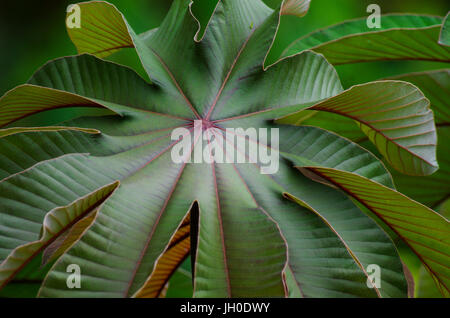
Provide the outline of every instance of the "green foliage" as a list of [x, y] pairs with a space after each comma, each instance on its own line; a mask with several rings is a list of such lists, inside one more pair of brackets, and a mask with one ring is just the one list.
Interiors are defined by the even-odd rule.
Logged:
[[[408, 285], [397, 248], [400, 243], [421, 262], [424, 272], [444, 297], [449, 295], [449, 220], [432, 210], [449, 198], [447, 157], [447, 99], [439, 97], [448, 92], [448, 70], [410, 75], [367, 83], [344, 90], [332, 64], [391, 59], [450, 61], [450, 50], [446, 45], [442, 18], [413, 15], [386, 15], [382, 29], [368, 31], [363, 20], [351, 21], [313, 33], [294, 42], [274, 65], [266, 61], [284, 15], [305, 16], [310, 1], [284, 0], [274, 11], [259, 0], [223, 0], [208, 8], [210, 15], [194, 15], [202, 1], [175, 0], [160, 27], [138, 35], [115, 6], [101, 1], [79, 3], [82, 27], [67, 30], [80, 55], [53, 59], [36, 72], [27, 83], [8, 91], [0, 100], [0, 286], [13, 293], [18, 282], [39, 281], [39, 297], [173, 297], [190, 295], [201, 297], [407, 297]], [[171, 133], [176, 128], [193, 129], [196, 121], [200, 119], [228, 153], [226, 128], [279, 128], [280, 145], [254, 140], [239, 132], [232, 136], [280, 155], [279, 168], [274, 174], [261, 174], [261, 163], [175, 163], [170, 153], [182, 140], [172, 140]], [[103, 59], [126, 48], [134, 49], [141, 62], [145, 79], [129, 68]], [[82, 288], [68, 289], [66, 282], [69, 264], [80, 265]], [[189, 141], [190, 155], [200, 147], [213, 156], [209, 141], [195, 138]], [[370, 280], [369, 265], [381, 266], [381, 288]], [[429, 189], [420, 191], [420, 182], [410, 188], [409, 181], [424, 179]], [[247, 158], [253, 154], [240, 144], [233, 149]], [[374, 143], [375, 155], [360, 145], [367, 141]], [[50, 260], [37, 277], [33, 271]], [[383, 160], [393, 168], [394, 181]]]

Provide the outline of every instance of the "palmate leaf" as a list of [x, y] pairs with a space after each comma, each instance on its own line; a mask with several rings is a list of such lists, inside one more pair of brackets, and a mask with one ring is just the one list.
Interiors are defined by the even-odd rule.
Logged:
[[[160, 28], [146, 35], [144, 44], [113, 6], [102, 2], [80, 3], [81, 14], [88, 28], [73, 29], [72, 38], [80, 51], [98, 55], [118, 48], [115, 40], [108, 46], [101, 40], [127, 33], [152, 81], [150, 85], [129, 69], [87, 54], [53, 60], [34, 74], [29, 83], [37, 87], [88, 99], [115, 112], [70, 116], [57, 125], [100, 130], [101, 135], [68, 129], [59, 131], [30, 131], [1, 138], [0, 260], [4, 260], [17, 247], [37, 240], [46, 214], [53, 209], [64, 206], [118, 180], [121, 185], [99, 209], [95, 221], [50, 270], [40, 290], [40, 297], [130, 297], [140, 293], [164, 263], [174, 237], [188, 215], [194, 202], [198, 204], [198, 230], [189, 238], [197, 243], [191, 252], [194, 262], [194, 297], [292, 296], [311, 297], [406, 297], [407, 288], [402, 266], [394, 245], [385, 232], [342, 191], [313, 180], [297, 171], [294, 165], [327, 167], [392, 187], [389, 173], [377, 158], [352, 142], [318, 128], [277, 125], [272, 120], [298, 111], [343, 92], [335, 70], [321, 55], [309, 51], [284, 59], [264, 70], [263, 63], [277, 31], [282, 5], [275, 12], [258, 0], [224, 0], [219, 2], [202, 39], [196, 38], [198, 23], [191, 14], [189, 1], [176, 0]], [[170, 156], [172, 150], [183, 138], [170, 138], [174, 128], [186, 127], [192, 132], [195, 119], [201, 119], [213, 136], [228, 143], [230, 137], [223, 132], [227, 128], [280, 128], [280, 148], [271, 150], [280, 154], [279, 169], [274, 175], [260, 174], [260, 163], [175, 163]], [[381, 289], [367, 287], [367, 264], [379, 264], [383, 271]], [[80, 289], [68, 289], [66, 285], [68, 264], [79, 264], [82, 274]], [[188, 155], [201, 147], [212, 157], [210, 142], [193, 138]], [[79, 42], [81, 38], [99, 45], [91, 48]], [[8, 128], [20, 127], [21, 121], [10, 121]], [[249, 156], [248, 150], [236, 145], [235, 150]], [[263, 147], [272, 147], [264, 142], [247, 140]], [[287, 198], [288, 193], [299, 200], [295, 202]], [[73, 104], [71, 108], [87, 109], [81, 105]], [[235, 139], [249, 138], [238, 133]], [[389, 206], [390, 202], [381, 201], [380, 205]]]
[[[338, 95], [307, 108], [312, 110], [329, 112], [345, 116], [356, 121], [362, 130], [374, 144], [387, 161], [398, 170], [405, 174], [418, 175], [430, 175], [438, 169], [436, 158], [435, 149], [437, 142], [436, 131], [432, 112], [429, 107], [429, 102], [415, 86], [405, 82], [397, 81], [378, 81], [354, 86]], [[304, 118], [302, 112], [280, 118], [278, 122], [295, 124], [301, 123]]]
[[[103, 131], [103, 135], [101, 138], [105, 137], [107, 133], [118, 135], [136, 135], [131, 137], [126, 141], [135, 141], [128, 145], [128, 150], [134, 146], [132, 145], [142, 146], [137, 148], [145, 148], [146, 145], [148, 149], [137, 149], [137, 151], [141, 153], [140, 157], [137, 153], [133, 155], [142, 158], [137, 160], [143, 162], [140, 168], [145, 168], [146, 165], [144, 159], [150, 157], [158, 157], [157, 154], [168, 147], [164, 144], [168, 142], [170, 131], [168, 130], [178, 125], [184, 125], [190, 121], [188, 120], [183, 120], [173, 116], [164, 114], [160, 115], [154, 113], [155, 109], [148, 111], [133, 109], [126, 109], [125, 120], [120, 123], [123, 125], [115, 125], [117, 124], [116, 119], [110, 118], [108, 121], [108, 125], [102, 125], [102, 127], [98, 127], [98, 123], [94, 124]], [[70, 80], [68, 81], [61, 80], [59, 73], [68, 72], [70, 73], [71, 69], [77, 74], [79, 74], [78, 78], [91, 78], [87, 73], [87, 67], [83, 67], [88, 64], [90, 72], [100, 67], [112, 70], [111, 71], [112, 75], [105, 74], [105, 81], [102, 83], [107, 83], [114, 79], [118, 78], [114, 65], [106, 63], [100, 63], [100, 66], [91, 65], [92, 61], [92, 58], [88, 56], [82, 56], [80, 60], [62, 59], [48, 65], [34, 76], [32, 80], [33, 81], [42, 85], [50, 85], [57, 89], [72, 90], [78, 93], [88, 94], [95, 97], [109, 100], [121, 98], [121, 95], [116, 93], [121, 90], [108, 89], [104, 89], [100, 86], [98, 90], [91, 90], [87, 89], [81, 85], [74, 85]], [[53, 150], [48, 153], [48, 148], [44, 151], [39, 151], [43, 155], [58, 156], [60, 153], [59, 149], [69, 148], [71, 152], [79, 152], [81, 147], [83, 153], [99, 154], [113, 154], [121, 151], [125, 153], [126, 145], [119, 140], [126, 140], [121, 137], [109, 139], [113, 142], [105, 148], [94, 142], [86, 140], [80, 143], [75, 143], [75, 148], [78, 146], [78, 150], [73, 148], [72, 142], [71, 147], [68, 147], [68, 143], [63, 142], [64, 137], [59, 140], [60, 147], [48, 147]], [[320, 70], [321, 66], [326, 66], [327, 64], [322, 58], [311, 55], [306, 55], [300, 59], [296, 63], [301, 67], [305, 64], [305, 58], [315, 60], [319, 63], [313, 63], [312, 73]], [[296, 96], [291, 97], [291, 100], [296, 104], [304, 98], [307, 100], [307, 98], [319, 99], [323, 97], [316, 94], [322, 94], [321, 89], [318, 92], [314, 92], [300, 96], [295, 100]], [[153, 123], [153, 128], [155, 128], [155, 135], [152, 136], [152, 132], [143, 133], [142, 128], [144, 126], [139, 127], [139, 122], [148, 124], [150, 116], [154, 116]], [[335, 86], [336, 78], [334, 71], [329, 73], [330, 80], [323, 83], [324, 87], [329, 87], [329, 82]], [[176, 104], [168, 102], [165, 103], [161, 102], [152, 103], [152, 107], [160, 107], [167, 104], [170, 104], [172, 110], [176, 108]], [[120, 166], [120, 161], [122, 161], [122, 166], [126, 161], [123, 155], [121, 159], [116, 157]], [[154, 99], [162, 95], [155, 92], [150, 98]], [[144, 103], [135, 103], [141, 107], [148, 105], [148, 100]], [[96, 162], [105, 165], [104, 157]], [[149, 208], [142, 204], [142, 207], [138, 210], [143, 211]], [[11, 172], [15, 172], [19, 168], [14, 167]], [[32, 161], [28, 164], [31, 166], [37, 162]], [[97, 180], [97, 177], [94, 182], [105, 182], [102, 180]], [[133, 173], [127, 174], [124, 173], [124, 178], [128, 175], [133, 175]], [[125, 101], [128, 105], [133, 99]], [[163, 247], [165, 245], [164, 240], [160, 240], [162, 244]], [[151, 142], [154, 137], [156, 143], [152, 144]], [[151, 148], [155, 149], [154, 152], [148, 152]], [[183, 110], [185, 106], [184, 100], [182, 100]], [[278, 286], [281, 286], [281, 274], [279, 279], [280, 283]], [[129, 170], [126, 166], [121, 170]], [[141, 87], [138, 82], [135, 87]], [[129, 270], [132, 272], [135, 265]], [[113, 82], [119, 84], [120, 80]], [[121, 89], [120, 84], [116, 88]], [[110, 146], [114, 147], [110, 149], [106, 149]], [[135, 169], [136, 170], [139, 168], [139, 164]], [[110, 125], [114, 121], [116, 124]], [[134, 191], [129, 188], [129, 191], [134, 192]], [[142, 212], [136, 211], [137, 212], [144, 215]], [[24, 138], [24, 136], [20, 136], [19, 138]], [[129, 252], [127, 252], [127, 257], [129, 256]], [[130, 125], [131, 120], [134, 122]], [[161, 250], [160, 251], [154, 254], [159, 254]], [[87, 121], [86, 125], [90, 125]], [[109, 172], [107, 176], [111, 176]], [[133, 184], [133, 180], [129, 182]], [[141, 224], [145, 224], [145, 222], [141, 222]], [[150, 268], [145, 269], [150, 271]], [[327, 91], [325, 88], [325, 94]], [[151, 192], [151, 186], [149, 190]], [[49, 143], [52, 144], [51, 140]], [[170, 230], [168, 232], [170, 235]], [[10, 141], [11, 139], [6, 140]]]
[[437, 61], [450, 62], [450, 48], [439, 44], [439, 36], [443, 21], [440, 17], [421, 15], [405, 15], [387, 14], [382, 16], [380, 28], [372, 29], [367, 26], [367, 18], [358, 19], [345, 22], [319, 30], [300, 38], [294, 42], [283, 52], [282, 56], [289, 56], [305, 50], [311, 50], [324, 54], [328, 61], [334, 65], [341, 64], [382, 60], [399, 60], [404, 59]]

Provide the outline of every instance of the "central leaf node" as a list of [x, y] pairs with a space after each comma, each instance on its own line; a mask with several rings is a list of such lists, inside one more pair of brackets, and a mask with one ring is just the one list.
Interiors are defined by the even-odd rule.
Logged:
[[213, 122], [209, 120], [205, 119], [201, 119], [202, 129], [205, 130], [209, 129], [209, 128], [213, 127]]

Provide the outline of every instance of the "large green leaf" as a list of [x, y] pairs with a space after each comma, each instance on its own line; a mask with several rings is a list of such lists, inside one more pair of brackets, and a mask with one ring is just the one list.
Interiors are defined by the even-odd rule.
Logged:
[[[30, 130], [0, 138], [0, 259], [5, 260], [16, 247], [39, 240], [41, 227], [48, 212], [67, 205], [116, 181], [121, 185], [101, 206], [94, 222], [63, 256], [59, 258], [47, 275], [39, 292], [40, 297], [130, 297], [140, 293], [164, 264], [174, 238], [195, 201], [198, 205], [197, 231], [191, 234], [195, 297], [287, 296], [326, 297], [406, 297], [407, 288], [402, 266], [394, 245], [385, 232], [342, 191], [310, 179], [311, 175], [298, 173], [293, 165], [317, 166], [338, 169], [389, 187], [393, 186], [389, 172], [375, 156], [348, 140], [319, 128], [278, 125], [271, 120], [306, 108], [340, 93], [343, 89], [335, 71], [322, 55], [309, 51], [284, 59], [264, 70], [263, 64], [277, 31], [282, 7], [272, 10], [258, 0], [224, 0], [219, 2], [202, 39], [194, 40], [199, 24], [191, 15], [189, 0], [175, 0], [162, 26], [146, 35], [145, 42], [134, 34], [116, 8], [103, 2], [81, 3], [80, 8], [87, 27], [73, 31], [72, 37], [80, 52], [98, 54], [115, 49], [99, 40], [122, 35], [131, 39], [153, 83], [146, 82], [129, 69], [87, 54], [50, 61], [33, 76], [29, 84], [44, 90], [48, 89], [91, 100], [114, 111], [94, 116], [81, 107], [77, 116], [62, 119], [58, 126], [99, 130], [99, 135], [77, 130]], [[280, 145], [270, 150], [280, 155], [279, 168], [274, 174], [261, 174], [262, 163], [179, 163], [172, 160], [171, 152], [188, 138], [188, 134], [171, 139], [174, 128], [187, 128], [191, 134], [200, 119], [213, 137], [223, 141], [222, 148], [229, 157], [229, 138], [254, 142], [267, 150], [273, 143], [253, 140], [238, 132], [233, 138], [225, 134], [226, 128], [279, 128]], [[376, 263], [383, 269], [382, 288], [368, 288], [366, 267]], [[81, 269], [81, 289], [69, 289], [66, 284], [69, 264], [78, 264]], [[208, 157], [213, 156], [211, 140], [189, 139], [187, 157], [202, 147]], [[233, 149], [247, 158], [254, 155], [239, 143]], [[97, 47], [82, 44], [95, 38]]]
[[[435, 151], [437, 140], [433, 114], [429, 107], [429, 102], [415, 86], [405, 82], [397, 81], [378, 81], [354, 86], [338, 95], [307, 108], [312, 110], [329, 112], [345, 116], [356, 121], [361, 129], [375, 145], [380, 152], [392, 166], [403, 173], [413, 175], [430, 175], [438, 169]], [[302, 111], [277, 120], [278, 122], [297, 124], [303, 121]]]
[[434, 114], [437, 130], [437, 160], [439, 164], [439, 170], [431, 175], [421, 178], [403, 175], [394, 171], [393, 172], [396, 185], [399, 191], [420, 202], [434, 209], [438, 209], [439, 205], [449, 198], [450, 194], [450, 163], [447, 156], [450, 152], [450, 126], [450, 110], [448, 106], [448, 100], [450, 100], [450, 69], [444, 70], [432, 71], [401, 75], [393, 78], [410, 82], [419, 87], [421, 90], [430, 101], [432, 110]]
[[[443, 209], [450, 195], [450, 186], [448, 181], [450, 177], [450, 166], [448, 163], [449, 143], [445, 141], [450, 139], [450, 130], [448, 126], [450, 119], [447, 100], [450, 98], [450, 74], [448, 69], [444, 70], [431, 71], [400, 75], [389, 79], [408, 81], [419, 87], [424, 94], [430, 100], [432, 109], [435, 115], [438, 136], [437, 157], [440, 167], [438, 171], [429, 176], [421, 177], [408, 176], [400, 173], [394, 170], [392, 172], [396, 186], [399, 191], [420, 202], [438, 211]], [[330, 129], [355, 140], [364, 140], [364, 136], [357, 126], [353, 124], [351, 119], [339, 116], [331, 113], [319, 112], [312, 114], [308, 114], [309, 111], [305, 111], [302, 124], [317, 125]], [[423, 265], [416, 274], [415, 295], [418, 297], [434, 297], [440, 294], [448, 296], [448, 292], [438, 283], [438, 287], [434, 286], [436, 282]]]
[[18, 247], [0, 264], [0, 288], [7, 284], [10, 279], [19, 271], [35, 256], [62, 234], [69, 229], [80, 220], [98, 208], [120, 184], [116, 182], [100, 189], [86, 196], [79, 199], [67, 206], [56, 208], [47, 213], [43, 222], [43, 227], [38, 241], [25, 244]]
[[[81, 28], [68, 28], [69, 34], [80, 53], [90, 53], [100, 57], [106, 56], [124, 47], [134, 47], [139, 56], [146, 71], [152, 81], [159, 84], [166, 94], [180, 100], [176, 103], [186, 105], [199, 118], [198, 110], [194, 109], [193, 105], [197, 102], [192, 96], [202, 96], [197, 84], [198, 80], [205, 83], [206, 78], [200, 76], [201, 71], [193, 68], [188, 72], [182, 72], [184, 62], [190, 61], [200, 67], [202, 63], [195, 63], [198, 58], [195, 54], [195, 42], [190, 40], [194, 38], [198, 28], [197, 22], [186, 7], [190, 5], [190, 1], [175, 1], [168, 16], [160, 27], [149, 35], [146, 41], [137, 35], [132, 29], [119, 11], [111, 4], [93, 1], [79, 4], [84, 24]], [[97, 19], [100, 13], [104, 19]], [[149, 42], [153, 45], [145, 45]], [[185, 38], [180, 41], [180, 37]]]
[[[122, 15], [113, 5], [102, 2], [86, 2], [77, 4], [80, 8], [80, 27], [75, 27], [67, 26], [68, 35], [76, 45], [79, 53], [90, 53], [100, 57], [105, 57], [123, 48], [134, 47], [134, 41], [140, 42], [140, 40], [127, 24]], [[104, 24], [101, 19], [96, 18], [95, 13], [102, 15], [102, 19], [111, 22]], [[67, 17], [69, 20], [72, 15], [72, 10], [68, 10]]]
[[100, 108], [105, 107], [110, 109], [117, 113], [112, 105], [106, 102], [103, 103], [74, 94], [54, 89], [27, 84], [17, 87], [6, 93], [0, 100], [0, 128], [6, 127], [23, 118], [43, 111], [55, 109], [78, 107], [93, 107]]
[[398, 192], [381, 185], [361, 176], [347, 172], [324, 167], [306, 167], [311, 171], [328, 180], [358, 200], [381, 219], [404, 240], [420, 259], [441, 288], [448, 294], [450, 290], [450, 275], [448, 265], [450, 258], [448, 248], [450, 244], [450, 228], [449, 221], [434, 211], [410, 199]]
[[[383, 288], [378, 292], [385, 296], [401, 297], [406, 289], [405, 282], [400, 278], [402, 270], [400, 262], [394, 265], [392, 256], [396, 254], [391, 241], [381, 229], [354, 205], [352, 201], [333, 189], [295, 175], [290, 166], [296, 163], [312, 163], [352, 171], [388, 185], [392, 185], [389, 174], [375, 157], [355, 144], [338, 136], [314, 127], [287, 127], [280, 126], [280, 154], [288, 160], [275, 175], [257, 175], [258, 167], [253, 165], [242, 166], [237, 164], [236, 169], [244, 181], [248, 182], [247, 188], [257, 203], [273, 217], [278, 224], [289, 247], [289, 261], [285, 270], [287, 278], [292, 273], [293, 289], [289, 294], [308, 297], [321, 297], [377, 296], [377, 292], [365, 286], [366, 277], [365, 266], [375, 263], [385, 268], [389, 268], [389, 275], [383, 276]], [[252, 118], [246, 117], [224, 123], [226, 128], [237, 127], [248, 128], [254, 126], [272, 128], [269, 124], [256, 116]], [[270, 191], [271, 188], [286, 195], [290, 193], [303, 200], [304, 206], [292, 207], [289, 203]], [[323, 244], [334, 252], [330, 255], [320, 248]], [[322, 243], [314, 242], [316, 236], [322, 237]], [[297, 208], [302, 210], [301, 216], [296, 213]], [[243, 152], [246, 150], [238, 148], [237, 151]], [[330, 200], [322, 200], [325, 196]], [[321, 192], [321, 196], [314, 195]]]
[[331, 64], [341, 64], [382, 60], [393, 60], [406, 59], [419, 60], [442, 61], [446, 62], [450, 61], [450, 48], [437, 43], [443, 20], [439, 17], [420, 15], [399, 15], [387, 14], [381, 16], [381, 28], [371, 29], [367, 26], [367, 18], [358, 19], [345, 22], [319, 30], [300, 38], [294, 42], [284, 51], [283, 56], [289, 56], [308, 49], [324, 54]]

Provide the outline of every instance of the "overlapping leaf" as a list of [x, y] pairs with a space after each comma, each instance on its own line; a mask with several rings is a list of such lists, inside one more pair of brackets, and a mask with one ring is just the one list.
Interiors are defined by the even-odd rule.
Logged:
[[[342, 170], [392, 188], [390, 175], [378, 159], [354, 143], [318, 128], [278, 126], [269, 120], [301, 110], [340, 93], [342, 88], [335, 71], [321, 55], [308, 51], [282, 60], [266, 69], [263, 63], [277, 31], [281, 9], [291, 2], [285, 2], [275, 12], [258, 0], [224, 0], [219, 2], [202, 39], [197, 38], [198, 23], [191, 14], [189, 1], [176, 0], [160, 28], [146, 34], [145, 41], [136, 35], [114, 6], [101, 2], [80, 3], [83, 28], [68, 31], [79, 51], [103, 57], [123, 46], [134, 46], [152, 82], [148, 84], [128, 69], [86, 54], [51, 61], [34, 75], [29, 84], [40, 89], [75, 96], [78, 100], [70, 107], [85, 111], [81, 98], [111, 109], [116, 113], [67, 115], [58, 126], [79, 128], [83, 130], [29, 131], [1, 137], [1, 190], [0, 212], [4, 221], [0, 228], [0, 254], [2, 261], [17, 247], [39, 239], [40, 226], [48, 212], [91, 194], [119, 179], [121, 185], [99, 209], [95, 221], [50, 270], [39, 293], [43, 297], [127, 297], [147, 294], [147, 287], [159, 294], [169, 274], [161, 268], [170, 263], [174, 241], [194, 201], [199, 207], [198, 227], [194, 257], [194, 297], [286, 296], [325, 297], [363, 296], [368, 297], [405, 297], [407, 289], [402, 267], [393, 243], [385, 233], [341, 191], [310, 179], [293, 168], [293, 163]], [[260, 174], [260, 163], [175, 163], [171, 157], [171, 150], [188, 136], [170, 138], [174, 128], [187, 128], [191, 134], [197, 119], [210, 128], [209, 133], [226, 143], [230, 141], [225, 128], [280, 128], [280, 144], [278, 149], [262, 141], [251, 141], [280, 154], [279, 168], [274, 175]], [[82, 289], [67, 289], [66, 282], [68, 264], [79, 264], [83, 272]], [[367, 288], [367, 264], [378, 264], [383, 268], [382, 289]], [[201, 148], [213, 156], [210, 141], [192, 138], [188, 155]], [[102, 134], [88, 134], [83, 129], [97, 129]], [[235, 151], [250, 155], [246, 149], [236, 146]], [[296, 198], [298, 202], [286, 199], [287, 193]], [[238, 132], [236, 139], [249, 138]], [[43, 109], [31, 106], [30, 113]], [[7, 128], [19, 127], [19, 120]], [[439, 276], [444, 272], [433, 267]], [[55, 108], [62, 102], [53, 100]], [[391, 203], [380, 201], [382, 207]], [[167, 269], [178, 263], [179, 257]]]
[[[426, 72], [401, 75], [390, 79], [406, 81], [412, 83], [421, 89], [425, 96], [430, 99], [432, 109], [435, 115], [438, 139], [437, 158], [440, 165], [439, 170], [430, 176], [422, 177], [407, 176], [396, 171], [392, 171], [396, 185], [399, 191], [432, 208], [438, 209], [447, 200], [450, 193], [450, 189], [448, 184], [449, 174], [449, 170], [447, 162], [448, 146], [447, 140], [450, 138], [448, 126], [449, 120], [447, 102], [450, 89], [449, 70], [439, 70]], [[317, 125], [327, 128], [349, 137], [356, 141], [364, 139], [356, 125], [349, 125], [353, 120], [346, 118], [340, 121], [341, 117], [334, 114], [317, 112], [313, 114], [308, 114], [309, 110], [303, 113], [303, 120], [299, 115], [299, 119], [302, 124]], [[416, 287], [418, 297], [422, 297], [431, 296], [425, 291], [435, 289], [439, 294], [439, 290], [444, 296], [449, 293], [437, 280], [438, 290], [431, 285], [435, 283], [432, 277], [424, 266], [420, 272], [419, 280]]]
[[104, 107], [108, 108], [108, 103], [103, 104], [103, 105], [93, 100], [77, 95], [45, 87], [35, 86], [37, 85], [24, 84], [26, 85], [19, 86], [8, 92], [0, 99], [0, 113], [1, 119], [0, 124], [0, 128], [3, 128], [25, 117], [48, 110], [75, 107], [93, 107], [100, 108]]
[[0, 264], [0, 287], [2, 287], [35, 256], [59, 236], [70, 228], [81, 219], [99, 207], [107, 198], [118, 187], [119, 183], [117, 182], [100, 189], [74, 202], [67, 206], [56, 208], [45, 215], [42, 232], [38, 241], [25, 244], [18, 247]]
[[[436, 280], [434, 276], [430, 274], [427, 270], [425, 266], [421, 265], [416, 274], [417, 280], [416, 278], [415, 291], [415, 296], [421, 298], [434, 298], [449, 297], [450, 295], [449, 291], [443, 288]], [[448, 220], [450, 214], [450, 210], [443, 204], [438, 212], [439, 213]]]
[[434, 209], [438, 209], [439, 205], [449, 198], [450, 194], [450, 184], [448, 181], [450, 177], [450, 163], [448, 159], [450, 134], [450, 110], [448, 106], [448, 101], [450, 98], [450, 69], [416, 73], [403, 75], [392, 78], [410, 82], [419, 87], [425, 95], [430, 100], [431, 108], [434, 113], [437, 131], [437, 160], [439, 164], [439, 170], [429, 176], [420, 178], [408, 176], [393, 172], [396, 185], [399, 191], [420, 202]]
[[[295, 290], [289, 292], [294, 295], [308, 297], [347, 297], [357, 295], [376, 298], [378, 291], [384, 296], [401, 296], [406, 287], [400, 278], [402, 272], [401, 263], [391, 263], [396, 252], [392, 248], [392, 243], [385, 233], [379, 229], [375, 223], [366, 217], [349, 199], [333, 189], [297, 175], [290, 167], [296, 163], [313, 163], [329, 167], [335, 167], [361, 174], [388, 185], [392, 185], [389, 174], [375, 157], [358, 146], [335, 135], [314, 127], [286, 127], [280, 126], [280, 155], [289, 161], [280, 166], [280, 171], [273, 176], [257, 174], [259, 167], [254, 165], [244, 166], [236, 165], [236, 169], [247, 183], [248, 190], [264, 211], [268, 212], [279, 225], [289, 247], [289, 261], [284, 272], [292, 274], [292, 286]], [[383, 277], [384, 290], [367, 289], [365, 267], [375, 262], [384, 268], [390, 268], [389, 274]], [[252, 118], [247, 117], [224, 123], [226, 128], [239, 127], [247, 128], [255, 126], [273, 128], [274, 126], [264, 123], [256, 116]], [[291, 206], [289, 201], [280, 199], [280, 194], [290, 193], [303, 201], [306, 206]], [[315, 243], [313, 237], [319, 235], [328, 248], [337, 252], [329, 255], [318, 246], [311, 250]], [[354, 255], [361, 259], [362, 267], [355, 260]], [[238, 148], [235, 150], [244, 153], [244, 149]], [[315, 196], [314, 193], [320, 193], [324, 196]], [[324, 201], [322, 197], [326, 197], [331, 200]], [[296, 213], [297, 208], [301, 210], [301, 214]], [[277, 193], [272, 193], [269, 189], [274, 189]], [[340, 235], [336, 236], [335, 228]]]
[[[378, 184], [363, 177], [350, 173], [329, 168], [315, 167], [308, 167], [308, 169], [333, 183], [354, 197], [380, 218], [404, 240], [422, 261], [426, 268], [436, 280], [440, 287], [448, 293], [450, 284], [449, 277], [449, 269], [447, 265], [450, 261], [450, 256], [448, 253], [448, 247], [450, 244], [450, 226], [448, 221], [443, 217], [432, 210], [416, 202], [409, 199], [400, 193]], [[384, 201], [390, 202], [388, 206], [379, 203]]]
[[[380, 81], [355, 86], [336, 96], [307, 108], [310, 110], [325, 111], [345, 116], [356, 121], [362, 130], [375, 145], [380, 152], [392, 166], [403, 173], [413, 175], [428, 175], [436, 171], [438, 167], [436, 159], [435, 148], [437, 140], [433, 114], [429, 107], [429, 102], [417, 88], [409, 83], [398, 81]], [[297, 123], [302, 121], [304, 115], [300, 112], [278, 120], [282, 123]]]
[[298, 39], [285, 50], [282, 56], [288, 56], [309, 49], [322, 54], [333, 64], [341, 64], [382, 60], [396, 60], [403, 59], [441, 61], [450, 62], [450, 48], [442, 45], [438, 44], [439, 36], [443, 21], [440, 17], [420, 15], [394, 15], [386, 14], [381, 17], [381, 28], [369, 28], [367, 24], [367, 18], [363, 18], [345, 22], [319, 30]]
[[[391, 80], [400, 80], [409, 82], [417, 86], [430, 101], [430, 105], [435, 118], [436, 128], [438, 143], [436, 151], [437, 160], [439, 164], [439, 170], [431, 175], [427, 176], [416, 177], [405, 175], [396, 171], [392, 171], [397, 188], [401, 192], [418, 201], [434, 209], [446, 200], [450, 194], [450, 186], [448, 182], [450, 168], [447, 162], [448, 144], [449, 133], [448, 124], [450, 121], [450, 115], [446, 101], [450, 98], [450, 75], [448, 69], [440, 70], [415, 73], [401, 75], [389, 78]], [[297, 124], [308, 125], [313, 125], [328, 129], [347, 137], [356, 142], [364, 141], [368, 138], [357, 126], [352, 119], [335, 114], [326, 112], [320, 112], [305, 110], [298, 117]]]
[[97, 208], [86, 216], [74, 224], [71, 228], [67, 230], [63, 233], [55, 240], [43, 251], [42, 260], [42, 264], [45, 265], [60, 257], [62, 255], [83, 235], [86, 230], [94, 221], [98, 212], [98, 208]]
[[140, 298], [151, 298], [160, 297], [163, 293], [167, 285], [169, 280], [175, 271], [190, 254], [190, 215], [187, 216], [177, 230], [166, 249], [155, 264], [155, 268], [146, 282], [134, 296]]

